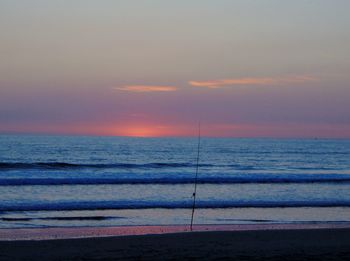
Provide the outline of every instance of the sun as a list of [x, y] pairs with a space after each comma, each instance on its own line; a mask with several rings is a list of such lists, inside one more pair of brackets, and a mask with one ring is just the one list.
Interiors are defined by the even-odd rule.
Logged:
[[155, 137], [165, 135], [158, 128], [150, 126], [127, 126], [119, 128], [118, 127], [117, 134], [122, 136], [137, 137]]

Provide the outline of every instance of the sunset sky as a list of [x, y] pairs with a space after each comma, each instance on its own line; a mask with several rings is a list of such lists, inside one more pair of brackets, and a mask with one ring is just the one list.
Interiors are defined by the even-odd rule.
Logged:
[[269, 0], [103, 0], [41, 1], [0, 0], [0, 133], [70, 134], [81, 135], [164, 136], [193, 136], [197, 134], [197, 123], [201, 121], [203, 135], [223, 137], [323, 137], [350, 138], [350, 0], [295, 0], [291, 1]]

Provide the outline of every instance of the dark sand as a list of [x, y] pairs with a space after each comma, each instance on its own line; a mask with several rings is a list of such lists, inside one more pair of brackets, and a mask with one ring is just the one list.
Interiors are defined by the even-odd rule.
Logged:
[[235, 231], [190, 232], [180, 233], [149, 235], [68, 239], [32, 241], [0, 241], [0, 260], [224, 260], [228, 259], [237, 260], [350, 260], [350, 228], [333, 228], [331, 229], [287, 229]]

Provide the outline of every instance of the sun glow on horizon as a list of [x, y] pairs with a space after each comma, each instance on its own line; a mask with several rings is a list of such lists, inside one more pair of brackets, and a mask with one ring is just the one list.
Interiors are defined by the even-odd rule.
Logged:
[[[191, 124], [186, 125], [172, 124], [141, 123], [116, 123], [112, 124], [80, 124], [69, 126], [65, 125], [53, 126], [23, 126], [10, 129], [0, 129], [0, 133], [28, 134], [51, 135], [111, 136], [140, 137], [148, 138], [159, 137], [195, 137], [198, 133], [197, 124]], [[336, 138], [349, 138], [348, 134], [350, 130], [349, 126], [336, 126], [320, 124], [314, 125], [283, 124], [264, 125], [246, 124], [216, 124], [208, 123], [202, 125], [201, 132], [203, 137], [230, 137], [235, 138], [246, 137], [244, 138], [257, 137], [293, 138], [297, 137], [312, 138], [318, 137], [323, 138], [331, 137]], [[317, 129], [318, 135], [315, 135]]]
[[118, 136], [137, 137], [154, 137], [163, 136], [161, 132], [157, 128], [153, 128], [149, 126], [124, 126], [122, 127], [118, 127], [115, 132]]

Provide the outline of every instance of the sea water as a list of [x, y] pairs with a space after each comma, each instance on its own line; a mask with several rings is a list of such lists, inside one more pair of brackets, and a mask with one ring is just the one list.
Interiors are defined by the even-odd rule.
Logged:
[[[148, 138], [102, 137], [0, 135], [0, 228], [36, 227], [146, 225], [179, 224], [186, 224], [190, 223], [196, 167], [197, 147], [198, 138]], [[201, 138], [195, 220], [196, 224], [231, 224], [317, 222], [350, 222], [350, 140], [312, 139], [251, 139]]]

